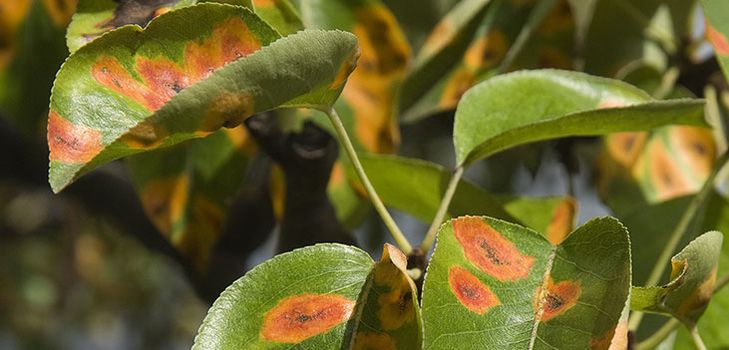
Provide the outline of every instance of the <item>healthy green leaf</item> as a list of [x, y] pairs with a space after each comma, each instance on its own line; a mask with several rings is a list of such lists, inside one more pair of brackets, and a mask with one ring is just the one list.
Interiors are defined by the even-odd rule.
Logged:
[[656, 287], [633, 288], [631, 303], [631, 310], [669, 314], [674, 316], [689, 327], [693, 327], [706, 308], [711, 298], [716, 280], [719, 256], [721, 251], [723, 236], [720, 232], [712, 231], [698, 237], [671, 259], [671, 280], [667, 285]]
[[391, 245], [385, 245], [381, 261], [374, 265], [366, 253], [356, 248], [335, 244], [320, 244], [277, 256], [252, 270], [228, 288], [213, 305], [203, 323], [193, 346], [193, 350], [206, 349], [219, 350], [253, 348], [282, 349], [298, 348], [313, 349], [387, 349], [420, 348], [421, 336], [421, 322], [414, 283], [406, 273], [406, 259], [404, 254]]
[[626, 304], [630, 287], [630, 245], [627, 231], [616, 219], [606, 218], [592, 220], [576, 230], [560, 245], [554, 246], [537, 233], [523, 227], [487, 217], [462, 217], [447, 222], [440, 230], [436, 248], [427, 271], [423, 290], [424, 346], [428, 349], [480, 348], [537, 349], [608, 349]]
[[729, 41], [726, 34], [729, 33], [729, 21], [727, 21], [727, 15], [729, 12], [729, 3], [721, 0], [701, 0], [706, 20], [706, 37], [713, 47], [716, 58], [720, 64], [725, 76], [729, 76]]
[[301, 107], [325, 108], [335, 101], [355, 63], [357, 55], [356, 39], [352, 35], [336, 31], [304, 31], [273, 42], [279, 36], [246, 8], [218, 4], [200, 4], [164, 14], [151, 22], [145, 30], [135, 26], [126, 26], [113, 31], [84, 46], [68, 59], [59, 72], [54, 85], [49, 118], [50, 180], [52, 188], [57, 192], [83, 174], [111, 160], [205, 136], [223, 127], [235, 127], [250, 114], [279, 107]]
[[282, 35], [288, 35], [303, 29], [303, 24], [297, 11], [293, 5], [287, 0], [252, 0], [254, 9], [257, 14], [274, 28]]
[[585, 75], [581, 73], [555, 70], [537, 70], [511, 73], [495, 77], [477, 85], [466, 93], [457, 108], [454, 129], [454, 140], [457, 164], [466, 165], [510, 147], [531, 142], [563, 137], [596, 135], [622, 131], [646, 130], [668, 124], [706, 125], [703, 116], [703, 100], [691, 100], [651, 101], [650, 97], [636, 88], [618, 81]]
[[[451, 175], [446, 169], [436, 164], [421, 160], [394, 156], [376, 155], [360, 155], [360, 159], [373, 185], [377, 190], [386, 205], [410, 214], [425, 222], [429, 222], [433, 219]], [[453, 217], [461, 215], [487, 215], [509, 221], [516, 221], [540, 232], [546, 233], [564, 199], [555, 197], [547, 198], [532, 198], [492, 195], [466, 180], [462, 180], [451, 203], [448, 214]]]

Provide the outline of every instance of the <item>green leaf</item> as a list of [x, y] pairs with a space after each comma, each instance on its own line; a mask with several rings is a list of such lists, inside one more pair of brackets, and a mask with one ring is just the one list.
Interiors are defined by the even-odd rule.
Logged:
[[[372, 183], [386, 205], [412, 215], [424, 222], [430, 222], [434, 217], [451, 174], [440, 165], [417, 159], [385, 155], [361, 154], [360, 160]], [[532, 198], [492, 195], [466, 180], [462, 180], [450, 205], [448, 215], [452, 217], [463, 215], [487, 215], [509, 221], [516, 221], [540, 232], [546, 232], [562, 202], [562, 198]]]
[[712, 296], [717, 275], [718, 262], [722, 246], [723, 236], [719, 231], [710, 231], [698, 237], [671, 259], [671, 281], [666, 285], [659, 287], [634, 287], [631, 302], [631, 310], [669, 314], [674, 316], [689, 327], [693, 327], [705, 310]]
[[457, 108], [454, 129], [454, 140], [457, 164], [464, 166], [510, 147], [531, 142], [570, 136], [588, 136], [623, 131], [645, 130], [668, 124], [706, 125], [703, 116], [703, 100], [652, 101], [645, 93], [629, 85], [613, 80], [585, 75], [581, 73], [555, 70], [536, 70], [516, 72], [495, 77], [477, 85], [466, 93]]
[[320, 244], [280, 255], [260, 265], [232, 284], [212, 306], [199, 331], [192, 349], [214, 349], [218, 350], [251, 348], [288, 349], [293, 347], [312, 349], [387, 349], [420, 348], [421, 336], [421, 322], [414, 283], [408, 276], [405, 269], [407, 263], [404, 254], [391, 245], [385, 245], [382, 259], [375, 265], [366, 253], [356, 248], [337, 244]]
[[255, 150], [255, 146], [244, 127], [240, 126], [233, 129], [224, 129], [202, 139], [137, 155], [126, 159], [132, 180], [139, 193], [141, 201], [147, 214], [156, 227], [191, 263], [199, 272], [207, 271], [209, 255], [217, 241], [228, 210], [228, 205], [237, 193], [245, 178], [247, 165]]
[[441, 227], [436, 248], [428, 268], [423, 289], [424, 347], [430, 349], [446, 349], [463, 348], [463, 344], [474, 344], [479, 348], [538, 349], [584, 349], [592, 347], [606, 349], [612, 338], [625, 307], [630, 288], [630, 245], [627, 230], [614, 218], [604, 218], [592, 220], [576, 230], [560, 245], [554, 246], [537, 233], [523, 227], [487, 217], [461, 217], [448, 222]]
[[[115, 30], [84, 46], [68, 59], [57, 75], [51, 99], [48, 140], [51, 153], [49, 180], [54, 191], [58, 191], [83, 174], [109, 161], [150, 150], [173, 145], [189, 139], [203, 137], [223, 127], [235, 127], [250, 114], [280, 107], [296, 107], [327, 108], [336, 100], [357, 57], [356, 39], [352, 35], [336, 31], [305, 31], [273, 42], [279, 36], [246, 8], [215, 4], [200, 4], [161, 15], [150, 23], [145, 30], [135, 26], [128, 26]], [[230, 40], [236, 48], [229, 49]], [[226, 40], [226, 50], [222, 45], [222, 40]]]
[[725, 76], [729, 77], [729, 41], [726, 34], [729, 33], [729, 21], [727, 21], [727, 15], [729, 12], [729, 2], [718, 0], [701, 0], [706, 20], [706, 37], [713, 47], [716, 58], [720, 64]]
[[293, 5], [287, 0], [253, 0], [253, 4], [256, 14], [258, 15], [274, 28], [282, 35], [286, 35], [291, 34], [303, 29], [303, 24], [297, 11]]
[[247, 7], [253, 9], [250, 0], [165, 0], [150, 2], [126, 1], [120, 2], [116, 0], [79, 0], [75, 14], [67, 30], [66, 43], [71, 53], [75, 52], [82, 46], [94, 40], [109, 31], [131, 24], [144, 27], [153, 19], [164, 13], [199, 3], [207, 2], [224, 3]]

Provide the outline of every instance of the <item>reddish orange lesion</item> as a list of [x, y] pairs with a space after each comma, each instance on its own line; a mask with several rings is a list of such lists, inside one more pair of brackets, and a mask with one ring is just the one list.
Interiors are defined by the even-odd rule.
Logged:
[[279, 303], [266, 313], [260, 334], [263, 339], [274, 342], [285, 343], [299, 343], [309, 338], [329, 331], [341, 323], [349, 319], [355, 306], [355, 302], [343, 296], [334, 294], [316, 294], [306, 293], [282, 299]]
[[655, 195], [657, 200], [662, 201], [667, 200], [692, 193], [698, 189], [698, 185], [691, 183], [687, 176], [670, 156], [664, 143], [659, 138], [651, 141], [648, 147], [648, 169], [650, 177], [650, 181], [655, 190]]
[[546, 288], [540, 287], [536, 294], [537, 298], [535, 301], [535, 314], [540, 321], [545, 322], [562, 314], [576, 305], [582, 291], [580, 282], [567, 280], [555, 283], [551, 277], [548, 277]]
[[670, 136], [671, 142], [679, 157], [689, 165], [689, 172], [698, 182], [703, 182], [709, 174], [713, 165], [717, 153], [715, 141], [710, 129], [687, 126], [674, 126], [670, 128]]
[[712, 44], [717, 55], [724, 56], [729, 56], [729, 42], [724, 34], [715, 29], [707, 20], [706, 23], [706, 37], [708, 41]]
[[554, 245], [560, 244], [569, 234], [572, 231], [577, 210], [577, 201], [572, 196], [567, 196], [559, 203], [547, 228], [546, 235], [548, 240]]
[[58, 115], [56, 111], [51, 110], [49, 114], [47, 135], [48, 143], [50, 150], [50, 160], [59, 162], [80, 164], [88, 162], [94, 158], [103, 149], [102, 140], [102, 136], [100, 131], [81, 125], [76, 125], [62, 117]]
[[[156, 111], [182, 90], [209, 76], [213, 72], [227, 64], [260, 49], [261, 44], [257, 37], [250, 32], [242, 18], [231, 18], [217, 25], [213, 30], [211, 35], [203, 40], [187, 44], [184, 50], [184, 56], [180, 64], [162, 56], [152, 58], [141, 56], [134, 57], [134, 67], [124, 67], [116, 57], [102, 56], [92, 65], [92, 75], [96, 81], [107, 88], [136, 102], [152, 112]], [[131, 69], [141, 78], [139, 79], [132, 75]]]
[[528, 276], [535, 258], [521, 253], [513, 243], [479, 217], [472, 217], [468, 216], [455, 219], [452, 223], [455, 236], [462, 247], [467, 260], [482, 271], [501, 281], [513, 281], [522, 279]]
[[621, 132], [607, 135], [605, 143], [608, 155], [619, 164], [626, 169], [631, 169], [638, 158], [648, 137], [648, 133], [644, 132]]
[[500, 301], [487, 285], [482, 282], [468, 270], [459, 266], [454, 266], [449, 268], [448, 273], [448, 278], [449, 286], [451, 291], [461, 304], [469, 310], [480, 315], [484, 314], [494, 307], [500, 305]]

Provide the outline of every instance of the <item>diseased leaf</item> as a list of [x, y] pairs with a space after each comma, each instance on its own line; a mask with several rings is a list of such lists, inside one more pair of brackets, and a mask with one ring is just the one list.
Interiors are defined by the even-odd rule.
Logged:
[[217, 241], [231, 201], [244, 181], [247, 164], [257, 148], [242, 125], [233, 129], [225, 129], [199, 140], [141, 154], [128, 158], [127, 162], [132, 180], [140, 195], [141, 200], [147, 214], [160, 232], [200, 271], [206, 271], [209, 254]]
[[72, 54], [82, 46], [108, 32], [126, 25], [133, 24], [144, 28], [153, 19], [167, 12], [193, 5], [197, 3], [208, 2], [225, 3], [253, 8], [249, 0], [80, 0], [75, 14], [72, 21], [68, 27], [66, 38], [69, 50]]
[[631, 303], [631, 310], [669, 314], [675, 317], [685, 324], [690, 328], [694, 326], [705, 310], [712, 296], [717, 275], [718, 262], [722, 245], [723, 235], [717, 231], [711, 231], [698, 237], [671, 259], [671, 281], [666, 285], [658, 287], [633, 288]]
[[[276, 108], [301, 106], [323, 108], [332, 104], [336, 99], [356, 61], [357, 49], [355, 38], [347, 33], [332, 31], [313, 31], [303, 32], [272, 42], [279, 36], [246, 8], [215, 4], [200, 4], [165, 14], [152, 21], [145, 30], [130, 25], [111, 32], [81, 48], [66, 61], [56, 79], [49, 118], [50, 180], [53, 191], [58, 191], [83, 174], [100, 165], [115, 159], [205, 136], [223, 127], [234, 127], [252, 113]], [[200, 23], [192, 28], [189, 22]]]
[[422, 337], [420, 316], [415, 285], [406, 272], [406, 259], [404, 254], [389, 244], [385, 245], [382, 259], [374, 265], [366, 253], [356, 248], [335, 244], [320, 244], [280, 255], [258, 266], [228, 288], [214, 304], [204, 321], [195, 340], [194, 350], [203, 349], [281, 348], [336, 349], [390, 349], [419, 348]]
[[720, 64], [725, 76], [729, 76], [729, 41], [728, 37], [729, 29], [729, 21], [727, 21], [727, 13], [729, 13], [729, 2], [718, 0], [701, 0], [701, 2], [706, 20], [706, 27], [705, 32], [706, 38], [713, 47], [716, 58]]
[[[418, 58], [419, 63], [405, 81], [401, 99], [402, 119], [405, 122], [414, 122], [437, 113], [454, 109], [462, 96], [468, 89], [479, 82], [503, 71], [528, 68], [553, 68], [568, 69], [572, 67], [571, 53], [574, 49], [574, 26], [571, 8], [566, 0], [554, 1], [525, 2], [521, 1], [494, 1], [475, 19], [475, 23], [463, 28], [461, 33], [450, 40], [441, 52], [421, 62], [422, 51]], [[437, 38], [439, 26], [432, 35]], [[467, 15], [473, 16], [475, 11]]]
[[[429, 222], [433, 219], [451, 175], [446, 169], [436, 164], [421, 160], [394, 156], [376, 155], [360, 155], [360, 159], [373, 185], [377, 190], [386, 205], [410, 214], [425, 222]], [[541, 232], [550, 232], [549, 227], [555, 227], [566, 224], [569, 219], [560, 213], [566, 209], [561, 198], [554, 197], [546, 198], [534, 198], [493, 195], [465, 180], [462, 180], [449, 207], [449, 216], [470, 215], [487, 215], [504, 220], [515, 221]], [[552, 221], [555, 216], [560, 216], [559, 223]]]
[[703, 100], [686, 100], [652, 101], [643, 91], [618, 81], [590, 76], [580, 73], [555, 70], [535, 70], [518, 72], [498, 76], [483, 82], [468, 91], [458, 105], [454, 128], [454, 140], [457, 164], [466, 165], [510, 147], [531, 142], [570, 136], [588, 136], [623, 131], [645, 130], [668, 124], [706, 125], [703, 116]]
[[462, 217], [449, 221], [441, 227], [436, 248], [427, 271], [423, 291], [424, 347], [430, 349], [478, 348], [539, 349], [607, 349], [616, 329], [626, 304], [630, 287], [630, 245], [627, 231], [617, 220], [610, 218], [595, 219], [578, 228], [558, 246], [551, 245], [544, 237], [526, 228], [488, 217]]
[[418, 293], [415, 283], [407, 274], [407, 258], [400, 250], [389, 244], [385, 244], [381, 259], [373, 268], [368, 278], [368, 282], [360, 295], [355, 318], [350, 321], [354, 324], [352, 339], [348, 340], [353, 349], [420, 349], [422, 340], [422, 322], [418, 300]]

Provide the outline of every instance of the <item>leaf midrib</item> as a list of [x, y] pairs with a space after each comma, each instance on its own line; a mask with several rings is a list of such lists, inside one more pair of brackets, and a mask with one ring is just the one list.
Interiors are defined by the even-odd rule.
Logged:
[[539, 291], [539, 298], [534, 316], [532, 331], [530, 337], [530, 341], [528, 349], [533, 350], [537, 338], [538, 328], [540, 324], [540, 320], [543, 313], [543, 306], [546, 299], [545, 296], [547, 292], [547, 288], [549, 277], [551, 274], [554, 262], [556, 258], [557, 252], [559, 246], [553, 246], [549, 256], [548, 255], [547, 261], [546, 268], [544, 273], [541, 287]]

